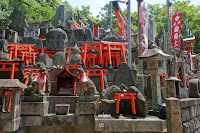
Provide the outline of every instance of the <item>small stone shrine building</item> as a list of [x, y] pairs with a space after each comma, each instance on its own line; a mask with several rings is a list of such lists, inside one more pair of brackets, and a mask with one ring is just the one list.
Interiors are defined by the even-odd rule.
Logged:
[[159, 106], [157, 105], [162, 103], [161, 93], [160, 78], [160, 74], [164, 74], [165, 73], [164, 66], [164, 60], [166, 60], [170, 58], [170, 55], [169, 55], [165, 53], [154, 44], [152, 44], [151, 49], [149, 49], [140, 56], [139, 57], [140, 60], [144, 60], [144, 73], [147, 74], [151, 74], [151, 93], [152, 97], [150, 98], [147, 97], [147, 99], [148, 101], [149, 99], [153, 109], [155, 109]]

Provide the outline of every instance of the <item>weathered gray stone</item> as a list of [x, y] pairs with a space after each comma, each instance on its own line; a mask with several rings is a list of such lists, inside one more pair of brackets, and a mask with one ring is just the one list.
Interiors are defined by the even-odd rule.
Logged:
[[45, 96], [23, 96], [22, 98], [22, 102], [42, 102], [47, 101], [47, 97]]
[[158, 132], [162, 132], [164, 128], [164, 122], [166, 122], [162, 120], [157, 118], [151, 118], [147, 117], [143, 119], [128, 119], [124, 118], [118, 119], [113, 119], [97, 118], [96, 116], [95, 121], [95, 131], [102, 132], [110, 133], [113, 132], [123, 132], [130, 133], [135, 132], [133, 133], [140, 132], [149, 132], [153, 133]]
[[41, 62], [45, 64], [46, 66], [47, 64], [47, 60], [49, 59], [48, 55], [44, 53], [40, 53], [39, 57], [38, 62]]
[[151, 39], [154, 43], [155, 42], [155, 38], [157, 34], [156, 28], [156, 24], [153, 18], [152, 20], [151, 18], [150, 23], [150, 28], [148, 33], [148, 37], [150, 41]]
[[86, 41], [87, 39], [86, 34], [84, 29], [78, 28], [77, 29], [73, 29], [75, 30], [71, 33], [69, 40], [69, 46], [75, 46], [75, 44], [78, 44], [79, 47], [79, 45], [78, 41]]
[[58, 22], [61, 21], [63, 23], [65, 23], [65, 6], [63, 5], [59, 5], [59, 6], [56, 10], [56, 14], [54, 18], [54, 27], [57, 27]]
[[49, 102], [47, 101], [43, 101], [45, 102], [22, 102], [21, 107], [21, 115], [34, 115], [43, 116], [47, 114], [48, 114], [48, 110]]
[[71, 35], [75, 28], [73, 22], [73, 20], [69, 20], [66, 25], [65, 29], [65, 33], [66, 32], [69, 39], [70, 39]]
[[185, 99], [181, 99], [181, 108], [188, 108], [195, 105], [199, 105], [200, 103], [199, 102], [200, 98], [187, 98]]
[[9, 41], [7, 42], [18, 43], [18, 32], [11, 29], [6, 29], [6, 39]]
[[9, 54], [4, 52], [0, 51], [0, 61], [1, 59], [5, 60], [9, 60]]
[[21, 117], [22, 119], [20, 120], [24, 121], [22, 123], [23, 128], [25, 126], [42, 126], [43, 124], [43, 117], [41, 116], [23, 116]]
[[92, 34], [92, 39], [94, 34], [93, 26], [94, 28], [93, 23], [94, 22], [90, 19], [88, 19], [87, 22], [89, 24], [88, 28], [91, 32]]
[[79, 102], [77, 103], [76, 104], [76, 115], [93, 115], [97, 114], [102, 113], [102, 110], [101, 103], [97, 102], [99, 103], [95, 102]]
[[1, 127], [0, 131], [3, 132], [13, 132], [19, 129], [19, 127], [21, 119], [19, 116], [18, 118], [9, 120], [10, 119], [0, 120], [0, 123]]
[[55, 111], [56, 115], [68, 115], [69, 114], [70, 104], [56, 104], [55, 107]]
[[36, 37], [26, 37], [22, 38], [23, 39], [19, 42], [21, 43], [30, 44], [36, 44], [36, 46], [40, 46], [41, 47], [42, 46], [42, 42], [40, 38]]
[[59, 28], [55, 29], [53, 29], [49, 31], [46, 37], [46, 44], [48, 49], [51, 50], [55, 50], [64, 51], [64, 49], [66, 45], [68, 42], [68, 38], [66, 32]]
[[113, 40], [120, 40], [114, 35], [110, 35], [105, 37], [101, 40], [109, 41], [110, 39], [110, 41]]
[[176, 98], [170, 97], [172, 98], [166, 98], [166, 110], [167, 126], [167, 132], [174, 133], [174, 132], [181, 133], [182, 133], [182, 124], [181, 111], [180, 100]]
[[71, 52], [69, 60], [67, 63], [67, 64], [74, 65], [79, 65], [83, 62], [81, 62], [81, 58], [82, 58], [80, 54], [81, 53], [80, 49], [76, 46], [74, 46], [71, 50]]
[[185, 122], [191, 119], [191, 118], [190, 114], [189, 109], [182, 109], [181, 111], [182, 117], [182, 121]]
[[[103, 99], [113, 100], [115, 99], [114, 97], [114, 93], [121, 93], [121, 91], [119, 87], [115, 85], [113, 85], [108, 88], [104, 90], [103, 90], [101, 94]], [[113, 115], [116, 114], [116, 104], [112, 104], [106, 103], [103, 102], [103, 110], [104, 114], [109, 114]]]
[[98, 95], [90, 95], [92, 96], [84, 95], [80, 95], [79, 98], [79, 102], [93, 102], [97, 100], [99, 98], [101, 97]]
[[78, 115], [77, 117], [77, 114], [75, 118], [75, 122], [76, 128], [75, 127], [74, 132], [79, 133], [94, 133], [95, 131], [94, 122], [95, 124], [94, 115], [82, 115], [84, 116]]
[[113, 84], [119, 86], [123, 83], [124, 84], [128, 87], [133, 86], [134, 84], [131, 72], [129, 66], [125, 63], [121, 63], [114, 75], [113, 80]]
[[8, 53], [7, 46], [8, 43], [6, 39], [0, 39], [0, 51], [3, 52]]
[[86, 41], [92, 42], [91, 41], [93, 40], [92, 35], [92, 33], [90, 29], [85, 29]]
[[55, 113], [55, 105], [58, 104], [70, 104], [70, 108], [69, 112], [71, 113], [75, 113], [75, 104], [78, 100], [79, 97], [77, 96], [47, 96], [47, 100], [49, 101], [49, 107], [48, 112], [51, 113]]
[[[101, 80], [100, 76], [96, 77], [98, 76], [89, 76], [89, 77], [94, 83], [96, 87], [98, 92], [102, 92], [102, 87]], [[107, 78], [106, 76], [103, 76], [104, 84], [104, 89], [108, 88], [109, 87], [108, 83]], [[96, 66], [91, 67], [94, 68], [100, 68], [102, 67]]]
[[199, 98], [200, 97], [199, 90], [200, 86], [200, 82], [199, 79], [191, 79], [189, 83], [189, 97], [192, 98]]
[[145, 117], [146, 117], [147, 113], [147, 109], [146, 100], [144, 96], [142, 94], [135, 86], [131, 86], [128, 90], [127, 92], [132, 93], [136, 93], [135, 105], [136, 111], [136, 116]]
[[66, 64], [66, 57], [64, 52], [59, 52], [57, 53], [52, 56], [53, 62], [53, 66], [56, 66], [58, 68], [64, 69]]
[[26, 20], [21, 11], [16, 8], [15, 8], [13, 12], [11, 13], [10, 18], [9, 20], [13, 20], [12, 21], [9, 26], [10, 29], [14, 29], [13, 30], [18, 32], [19, 34], [19, 36], [23, 37], [24, 35], [24, 33], [25, 29], [29, 27]]

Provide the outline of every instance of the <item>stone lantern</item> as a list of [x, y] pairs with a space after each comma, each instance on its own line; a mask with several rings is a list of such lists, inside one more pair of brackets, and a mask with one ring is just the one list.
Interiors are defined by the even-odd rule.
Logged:
[[166, 80], [167, 82], [167, 98], [173, 97], [178, 98], [180, 98], [181, 93], [180, 86], [180, 81], [182, 81], [175, 77], [170, 77]]
[[[5, 108], [1, 110], [0, 115], [0, 132], [13, 132], [19, 129], [21, 117], [20, 118], [21, 110], [21, 102], [20, 97], [21, 99], [21, 93], [23, 88], [26, 88], [26, 86], [17, 79], [0, 79], [0, 101], [1, 107], [3, 107]], [[9, 100], [4, 100], [7, 98]]]
[[139, 55], [139, 59], [144, 61], [144, 65], [143, 63], [144, 69], [144, 73], [147, 74], [151, 74], [151, 88], [148, 89], [151, 89], [151, 93], [152, 97], [150, 99], [152, 104], [152, 108], [157, 110], [158, 104], [162, 104], [161, 97], [160, 74], [164, 74], [165, 73], [164, 68], [164, 60], [166, 60], [170, 59], [170, 55], [169, 55], [165, 53], [154, 44], [152, 44], [151, 49], [149, 49], [140, 56]]

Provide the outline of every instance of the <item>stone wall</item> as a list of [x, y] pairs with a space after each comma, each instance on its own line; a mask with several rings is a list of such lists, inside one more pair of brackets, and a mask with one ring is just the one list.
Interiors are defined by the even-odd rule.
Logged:
[[195, 133], [200, 132], [200, 98], [192, 98], [180, 99], [182, 100], [175, 98], [167, 98], [166, 102], [166, 106], [167, 124], [167, 128], [168, 132], [173, 133], [183, 133]]
[[181, 105], [182, 122], [183, 129], [183, 133], [194, 133], [198, 132], [199, 133], [200, 131], [200, 98], [191, 98], [193, 99], [189, 98], [191, 99], [184, 99], [180, 101]]

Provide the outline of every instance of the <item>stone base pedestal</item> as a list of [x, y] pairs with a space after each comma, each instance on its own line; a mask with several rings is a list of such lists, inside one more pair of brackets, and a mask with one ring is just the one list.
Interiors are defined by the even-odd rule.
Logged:
[[100, 95], [96, 95], [90, 96], [86, 95], [82, 95], [80, 96], [79, 97], [79, 102], [91, 102], [96, 101], [99, 97], [100, 99]]
[[21, 115], [40, 116], [46, 116], [44, 115], [48, 114], [48, 110], [49, 102], [45, 100], [47, 100], [47, 97], [39, 96], [29, 96], [31, 97], [26, 96], [25, 97], [24, 96], [22, 100], [23, 102], [21, 104]]
[[70, 104], [56, 104], [55, 107], [55, 111], [56, 115], [68, 115], [69, 114]]
[[95, 102], [80, 102], [76, 103], [76, 113], [74, 114], [79, 115], [92, 115], [102, 113], [102, 107], [101, 103]]
[[13, 132], [19, 129], [20, 125], [21, 117], [19, 117], [15, 119], [10, 119], [12, 120], [9, 119], [5, 120], [7, 119], [2, 120], [1, 118], [0, 122], [0, 124], [1, 126], [2, 124], [1, 129], [0, 131], [3, 132]]

